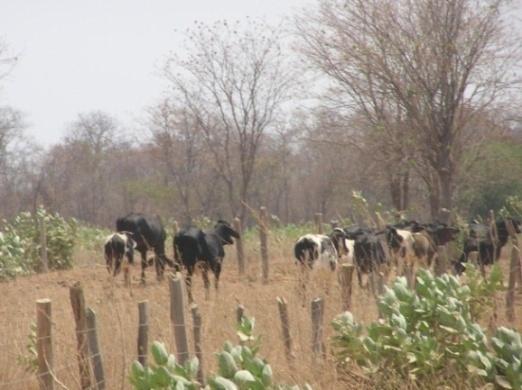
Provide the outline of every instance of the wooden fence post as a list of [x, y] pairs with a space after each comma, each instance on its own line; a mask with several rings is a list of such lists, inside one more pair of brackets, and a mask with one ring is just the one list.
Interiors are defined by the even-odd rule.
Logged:
[[138, 360], [143, 367], [147, 366], [148, 346], [148, 335], [149, 331], [148, 314], [148, 302], [149, 301], [145, 300], [138, 303], [138, 307], [139, 321], [138, 327], [137, 350]]
[[238, 234], [239, 234], [240, 238], [235, 239], [236, 248], [237, 252], [237, 257], [239, 274], [242, 275], [245, 273], [245, 265], [244, 252], [242, 236], [243, 235], [242, 228], [241, 220], [237, 217], [235, 217], [233, 222], [234, 228]]
[[341, 286], [341, 290], [342, 310], [345, 311], [350, 311], [352, 306], [352, 284], [354, 268], [354, 265], [350, 264], [342, 264], [340, 270], [340, 274], [339, 281]]
[[37, 329], [37, 341], [36, 345], [38, 360], [38, 375], [40, 387], [41, 390], [54, 390], [54, 381], [52, 376], [53, 364], [52, 331], [52, 324], [51, 299], [41, 299], [36, 301]]
[[202, 343], [201, 335], [202, 329], [202, 320], [201, 315], [196, 304], [192, 304], [191, 309], [193, 324], [194, 342], [195, 354], [199, 362], [199, 366], [197, 376], [199, 383], [203, 386], [205, 386], [205, 381], [203, 364], [204, 364], [203, 358]]
[[285, 346], [285, 350], [287, 359], [291, 364], [293, 362], [292, 347], [292, 341], [290, 331], [289, 317], [288, 314], [287, 303], [285, 299], [281, 297], [277, 297], [278, 308], [281, 321], [283, 341]]
[[315, 213], [314, 219], [316, 227], [316, 230], [317, 234], [323, 234], [323, 214], [320, 212], [316, 212], [318, 213]]
[[262, 206], [260, 209], [260, 224], [259, 228], [260, 236], [260, 248], [262, 263], [262, 278], [263, 284], [268, 284], [269, 271], [268, 248], [268, 220], [266, 207]]
[[171, 277], [169, 282], [170, 290], [170, 313], [171, 321], [174, 333], [178, 361], [183, 364], [187, 361], [189, 357], [187, 333], [186, 330], [184, 308], [183, 287], [182, 285], [183, 281], [180, 273], [178, 272], [175, 276]]
[[509, 321], [514, 322], [516, 317], [515, 312], [515, 296], [516, 298], [515, 290], [517, 281], [519, 277], [521, 264], [520, 263], [520, 249], [517, 236], [513, 224], [511, 220], [505, 220], [506, 227], [511, 238], [512, 247], [508, 283], [508, 289], [506, 295], [506, 314]]
[[321, 298], [315, 298], [311, 304], [312, 330], [312, 351], [315, 358], [326, 353], [323, 338], [323, 328], [324, 306], [324, 300]]
[[441, 246], [437, 246], [437, 255], [435, 259], [434, 272], [436, 276], [440, 276], [445, 273], [447, 272], [448, 262], [448, 260], [447, 251], [445, 246], [439, 245]]
[[100, 351], [97, 333], [96, 320], [96, 313], [91, 308], [87, 308], [86, 314], [87, 330], [87, 334], [89, 349], [90, 353], [91, 365], [93, 371], [95, 382], [93, 388], [97, 390], [105, 390], [105, 381], [103, 365]]
[[40, 249], [41, 261], [42, 271], [43, 273], [47, 273], [49, 269], [48, 261], [47, 244], [47, 234], [45, 221], [41, 217], [38, 221], [40, 234], [40, 244], [41, 248]]
[[78, 356], [78, 360], [80, 376], [80, 384], [82, 389], [87, 389], [91, 388], [91, 380], [88, 353], [88, 345], [86, 332], [87, 328], [85, 302], [83, 291], [80, 282], [75, 282], [74, 284], [70, 289], [70, 297], [71, 305], [73, 310], [76, 327], [76, 332]]

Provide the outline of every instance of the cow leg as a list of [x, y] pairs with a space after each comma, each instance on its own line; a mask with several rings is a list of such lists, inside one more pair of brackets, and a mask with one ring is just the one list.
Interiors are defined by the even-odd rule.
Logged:
[[209, 300], [210, 296], [210, 292], [209, 291], [210, 287], [210, 283], [208, 275], [208, 265], [206, 264], [204, 264], [202, 268], [202, 276], [204, 284], [205, 292], [205, 299], [208, 300]]
[[141, 283], [144, 284], [145, 284], [145, 269], [148, 265], [147, 259], [146, 256], [146, 250], [144, 251], [140, 251], [141, 259]]
[[155, 263], [156, 277], [158, 281], [159, 281], [163, 280], [163, 276], [165, 267], [165, 264], [163, 259], [162, 256], [160, 256], [156, 254], [155, 257]]
[[219, 288], [219, 281], [221, 269], [221, 264], [223, 259], [217, 259], [218, 263], [219, 261], [219, 266], [215, 269], [214, 273], [215, 279], [215, 287], [216, 293], [218, 292]]
[[358, 282], [359, 287], [362, 288], [362, 277], [360, 267], [356, 267], [356, 270]]
[[195, 264], [190, 264], [192, 265], [187, 266], [187, 275], [185, 280], [186, 284], [187, 292], [189, 303], [190, 303], [194, 302], [192, 292], [192, 276], [194, 272]]

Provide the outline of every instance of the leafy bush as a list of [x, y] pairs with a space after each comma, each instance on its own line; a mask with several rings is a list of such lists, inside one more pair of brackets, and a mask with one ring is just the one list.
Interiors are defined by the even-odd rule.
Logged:
[[29, 268], [26, 259], [26, 252], [25, 248], [26, 246], [21, 237], [8, 225], [3, 232], [0, 232], [0, 280], [5, 280], [13, 278], [18, 275], [21, 275], [29, 273]]
[[76, 231], [76, 241], [77, 245], [85, 249], [100, 252], [102, 251], [105, 239], [110, 233], [110, 230], [102, 228], [95, 227], [79, 223], [75, 221], [77, 226]]
[[47, 240], [47, 252], [49, 269], [67, 269], [72, 267], [72, 260], [77, 224], [74, 220], [67, 221], [58, 214], [52, 214], [39, 207], [34, 215], [28, 212], [21, 213], [9, 222], [5, 221], [5, 226], [0, 235], [0, 279], [8, 279], [16, 276], [40, 271], [41, 261], [40, 223], [45, 223]]
[[17, 359], [18, 364], [22, 365], [27, 372], [33, 373], [37, 372], [38, 366], [37, 343], [37, 327], [35, 322], [32, 322], [30, 326], [30, 331], [27, 338], [26, 351], [26, 355], [19, 355]]
[[[271, 365], [257, 355], [260, 345], [260, 338], [253, 335], [255, 320], [243, 316], [237, 332], [241, 345], [234, 345], [227, 341], [224, 345], [223, 350], [217, 353], [218, 367], [217, 374], [209, 378], [208, 384], [204, 389], [220, 390], [300, 390], [299, 386], [291, 386], [274, 384]], [[152, 367], [144, 368], [137, 360], [133, 363], [131, 371], [130, 381], [135, 390], [170, 389], [185, 389], [189, 390], [201, 388], [201, 384], [197, 382], [196, 377], [199, 366], [196, 357], [189, 361], [183, 366], [177, 363], [175, 357], [167, 353], [164, 344], [155, 341], [151, 349], [154, 361]], [[311, 386], [305, 385], [304, 390], [311, 390]]]
[[[474, 283], [470, 286], [461, 284], [455, 277], [448, 275], [435, 277], [428, 271], [422, 270], [418, 273], [415, 291], [409, 289], [405, 278], [398, 278], [379, 299], [379, 308], [383, 318], [365, 328], [356, 322], [351, 313], [347, 312], [336, 317], [333, 322], [335, 333], [333, 340], [335, 354], [339, 364], [343, 366], [353, 361], [378, 381], [389, 377], [398, 376], [403, 380], [421, 383], [431, 383], [438, 387], [451, 378], [467, 379], [467, 383], [476, 384], [483, 380], [492, 382], [497, 376], [516, 389], [518, 379], [514, 370], [520, 369], [520, 335], [499, 330], [494, 339], [502, 342], [491, 341], [494, 346], [501, 347], [501, 351], [490, 347], [485, 332], [475, 321], [479, 313], [478, 307], [485, 301], [479, 295], [484, 293], [491, 298], [499, 283], [496, 274], [483, 284], [477, 283], [473, 274], [470, 279]], [[468, 375], [482, 373], [484, 369], [485, 375]]]
[[151, 367], [143, 367], [137, 360], [132, 364], [130, 378], [130, 382], [136, 390], [161, 389], [182, 389], [193, 390], [198, 389], [202, 386], [195, 380], [199, 366], [198, 358], [193, 358], [182, 365], [177, 362], [175, 356], [168, 353], [164, 344], [156, 341], [152, 344], [151, 349], [153, 360]]

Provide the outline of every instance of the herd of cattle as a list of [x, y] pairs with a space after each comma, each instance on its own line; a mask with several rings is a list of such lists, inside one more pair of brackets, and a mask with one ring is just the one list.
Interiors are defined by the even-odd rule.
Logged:
[[[459, 229], [440, 222], [430, 223], [419, 223], [412, 220], [390, 225], [381, 230], [361, 227], [335, 228], [329, 235], [315, 234], [306, 234], [297, 240], [294, 247], [294, 253], [298, 263], [307, 268], [327, 267], [334, 271], [339, 261], [354, 263], [356, 270], [360, 286], [363, 274], [368, 274], [382, 265], [399, 264], [411, 270], [415, 265], [431, 266], [436, 255], [438, 246], [445, 245], [458, 237]], [[123, 262], [133, 263], [134, 249], [141, 254], [141, 280], [145, 281], [145, 268], [154, 263], [158, 280], [162, 277], [167, 264], [178, 272], [183, 268], [187, 271], [186, 282], [190, 301], [192, 301], [191, 281], [197, 262], [201, 265], [206, 294], [208, 298], [210, 284], [208, 276], [209, 269], [214, 275], [217, 290], [224, 256], [224, 245], [231, 245], [239, 235], [226, 221], [218, 220], [213, 229], [204, 230], [191, 226], [179, 230], [173, 238], [174, 257], [172, 261], [165, 253], [166, 232], [159, 217], [133, 213], [116, 220], [117, 232], [107, 237], [104, 248], [107, 268], [115, 276], [120, 272]], [[507, 243], [509, 235], [506, 220], [500, 220], [495, 223], [496, 228], [494, 233], [491, 225], [474, 222], [470, 224], [464, 243], [463, 252], [459, 259], [453, 262], [455, 272], [460, 273], [464, 271], [470, 252], [478, 252], [478, 261], [481, 266], [490, 265], [499, 258], [502, 247]], [[509, 219], [516, 233], [521, 233], [522, 223], [516, 219]], [[147, 253], [151, 249], [154, 253], [154, 259], [147, 261]]]

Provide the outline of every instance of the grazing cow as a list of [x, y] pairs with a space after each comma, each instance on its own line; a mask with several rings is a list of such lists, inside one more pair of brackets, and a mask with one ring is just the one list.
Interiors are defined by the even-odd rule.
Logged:
[[121, 233], [115, 233], [108, 236], [105, 241], [104, 250], [106, 265], [109, 273], [112, 273], [114, 277], [120, 272], [122, 263], [124, 256], [126, 257], [129, 264], [133, 264], [133, 251], [136, 246], [136, 244], [128, 232], [123, 232]]
[[385, 230], [386, 241], [391, 251], [394, 262], [397, 267], [404, 266], [408, 272], [413, 272], [414, 262], [414, 245], [415, 239], [411, 231], [403, 229], [396, 229], [395, 227], [388, 225]]
[[446, 225], [445, 223], [435, 222], [436, 223], [421, 224], [415, 223], [410, 227], [414, 238], [413, 250], [417, 258], [425, 258], [428, 267], [431, 265], [436, 254], [438, 246], [443, 246], [456, 239], [459, 229]]
[[330, 268], [333, 272], [336, 268], [338, 259], [338, 252], [331, 238], [327, 235], [315, 234], [306, 234], [297, 240], [294, 247], [294, 253], [295, 257], [299, 263], [312, 269], [319, 267]]
[[348, 263], [354, 264], [354, 240], [348, 238], [346, 232], [341, 228], [334, 228], [332, 232], [329, 236], [337, 252], [340, 261], [344, 256]]
[[141, 255], [141, 280], [145, 283], [145, 268], [149, 265], [146, 256], [148, 250], [153, 250], [155, 255], [155, 268], [158, 281], [162, 278], [165, 268], [165, 263], [179, 271], [179, 267], [172, 262], [165, 254], [165, 245], [166, 233], [159, 216], [148, 216], [137, 213], [131, 213], [124, 217], [118, 218], [116, 222], [116, 228], [118, 232], [128, 232], [136, 243], [136, 249]]
[[224, 245], [232, 245], [234, 242], [233, 238], [240, 238], [239, 234], [232, 228], [228, 222], [219, 219], [212, 230], [204, 231], [196, 227], [191, 226], [181, 229], [175, 236], [173, 241], [174, 251], [174, 256], [177, 263], [185, 266], [187, 270], [186, 284], [190, 303], [193, 299], [191, 288], [191, 280], [197, 263], [201, 261], [202, 269], [202, 275], [205, 288], [206, 297], [208, 300], [210, 283], [208, 276], [208, 268], [214, 273], [215, 279], [215, 288], [218, 290], [219, 277], [221, 272], [222, 264], [225, 254], [224, 249]]
[[[475, 222], [470, 224], [469, 229], [469, 236], [464, 243], [463, 254], [455, 264], [454, 262], [455, 271], [459, 274], [465, 270], [465, 264], [468, 260], [469, 253], [475, 251], [479, 253], [478, 262], [484, 274], [484, 267], [493, 264], [500, 256], [502, 247], [507, 243], [509, 235], [505, 220], [501, 220], [495, 222], [497, 233], [497, 239], [495, 243], [490, 226]], [[522, 226], [521, 221], [514, 219], [510, 219], [514, 227], [517, 234], [521, 232]]]
[[362, 287], [362, 274], [369, 274], [378, 269], [383, 265], [388, 263], [388, 258], [383, 238], [383, 232], [374, 231], [370, 229], [358, 228], [349, 228], [344, 230], [348, 240], [353, 240], [354, 242], [353, 258], [356, 269], [359, 286]]

